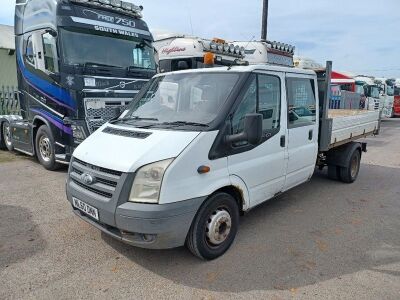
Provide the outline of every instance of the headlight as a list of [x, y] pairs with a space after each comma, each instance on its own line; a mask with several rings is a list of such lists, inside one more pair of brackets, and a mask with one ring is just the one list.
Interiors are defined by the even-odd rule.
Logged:
[[159, 198], [161, 187], [162, 182], [164, 174], [169, 165], [172, 163], [173, 159], [166, 159], [168, 160], [161, 161], [144, 166], [138, 170], [133, 183], [129, 199], [130, 202], [149, 203], [153, 203], [155, 204], [159, 202]]
[[78, 141], [76, 142], [82, 142], [85, 138], [86, 140], [86, 135], [83, 127], [82, 126], [72, 125], [71, 126], [71, 130], [72, 128], [74, 140]]

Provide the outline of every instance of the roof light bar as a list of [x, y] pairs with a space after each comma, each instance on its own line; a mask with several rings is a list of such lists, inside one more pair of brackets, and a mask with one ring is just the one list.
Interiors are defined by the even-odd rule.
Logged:
[[139, 18], [143, 18], [142, 13], [143, 7], [132, 4], [132, 3], [119, 0], [70, 0], [71, 2], [76, 3], [83, 4], [91, 6], [102, 7], [127, 14]]
[[279, 51], [286, 52], [293, 55], [295, 51], [295, 47], [291, 45], [274, 41], [270, 42], [269, 40], [267, 43], [267, 46], [271, 48]]
[[227, 43], [224, 40], [220, 39], [214, 39], [208, 44], [203, 46], [205, 51], [209, 51], [215, 53], [229, 56], [233, 56], [238, 58], [242, 58], [244, 56], [245, 52], [245, 51], [244, 47], [240, 47], [236, 45]]

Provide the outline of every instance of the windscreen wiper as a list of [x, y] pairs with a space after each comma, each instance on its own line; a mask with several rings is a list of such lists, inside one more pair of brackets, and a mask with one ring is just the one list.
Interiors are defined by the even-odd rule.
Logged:
[[109, 122], [109, 123], [114, 124], [118, 122], [125, 122], [134, 120], [143, 121], [141, 120], [148, 121], [158, 121], [158, 119], [156, 118], [142, 117], [136, 116], [133, 116], [129, 117], [125, 117], [123, 118], [110, 121]]
[[85, 69], [90, 66], [94, 67], [98, 66], [96, 67], [106, 67], [117, 68], [122, 69], [122, 67], [111, 65], [101, 63], [89, 62], [85, 62], [83, 65]]
[[202, 123], [193, 122], [187, 121], [175, 121], [173, 122], [166, 122], [159, 124], [161, 125], [165, 125], [170, 126], [168, 125], [175, 126], [186, 126], [184, 125], [192, 126], [205, 127], [209, 127], [209, 125]]

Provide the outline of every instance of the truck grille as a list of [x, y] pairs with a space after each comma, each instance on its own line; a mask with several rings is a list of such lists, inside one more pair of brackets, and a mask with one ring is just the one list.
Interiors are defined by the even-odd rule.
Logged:
[[90, 134], [95, 131], [104, 124], [122, 113], [127, 107], [132, 100], [132, 98], [85, 98], [84, 101], [86, 116], [86, 120], [87, 124]]
[[[121, 178], [122, 172], [112, 170], [92, 165], [82, 161], [74, 158], [71, 163], [71, 168], [69, 176], [74, 183], [80, 187], [88, 192], [96, 194], [108, 199], [112, 198], [116, 190], [118, 184]], [[94, 181], [91, 183], [87, 183], [84, 179], [84, 174], [89, 174]]]

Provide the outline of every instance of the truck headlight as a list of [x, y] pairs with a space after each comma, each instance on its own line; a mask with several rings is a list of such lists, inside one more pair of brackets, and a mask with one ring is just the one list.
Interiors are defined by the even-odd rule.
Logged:
[[83, 127], [81, 126], [75, 125], [71, 125], [71, 128], [73, 132], [73, 136], [75, 141], [82, 142], [85, 138], [86, 140], [86, 135]]
[[159, 202], [159, 198], [161, 187], [162, 182], [164, 174], [169, 165], [172, 163], [173, 159], [168, 159], [154, 163], [144, 166], [138, 170], [134, 180], [130, 194], [129, 200], [130, 202], [147, 203], [151, 203], [156, 204]]

